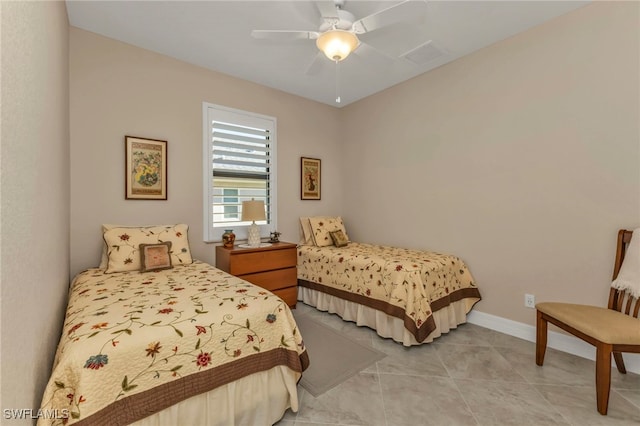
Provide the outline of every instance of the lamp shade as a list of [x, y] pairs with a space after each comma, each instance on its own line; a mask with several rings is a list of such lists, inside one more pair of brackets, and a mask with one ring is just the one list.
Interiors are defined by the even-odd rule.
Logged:
[[334, 29], [323, 33], [317, 38], [316, 43], [317, 47], [330, 59], [334, 61], [340, 61], [344, 59], [354, 50], [358, 47], [359, 41], [357, 37], [354, 33], [347, 31], [338, 29]]
[[264, 201], [258, 200], [253, 200], [249, 201], [242, 201], [242, 212], [241, 221], [260, 221], [266, 219], [265, 210], [265, 206]]

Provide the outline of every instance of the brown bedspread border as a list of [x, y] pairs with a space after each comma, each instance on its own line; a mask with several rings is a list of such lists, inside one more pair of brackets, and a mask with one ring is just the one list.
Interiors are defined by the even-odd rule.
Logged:
[[306, 351], [299, 355], [294, 351], [281, 348], [277, 348], [266, 352], [255, 354], [232, 362], [180, 378], [174, 381], [160, 385], [154, 388], [116, 401], [108, 406], [84, 419], [78, 421], [75, 425], [126, 425], [146, 417], [191, 397], [217, 388], [254, 373], [265, 371], [280, 365], [284, 365], [295, 371], [302, 373], [309, 366], [309, 358]]
[[[321, 284], [306, 280], [298, 279], [298, 285], [304, 287], [321, 292], [369, 307], [382, 312], [386, 314], [403, 320], [405, 328], [415, 337], [417, 342], [423, 342], [428, 336], [436, 328], [435, 321], [432, 315], [422, 324], [418, 327], [413, 318], [407, 315], [404, 309], [384, 301], [373, 299], [363, 295], [352, 293]], [[455, 291], [440, 299], [430, 302], [432, 312], [435, 312], [448, 306], [452, 303], [467, 298], [474, 298], [481, 299], [478, 288], [464, 288]]]

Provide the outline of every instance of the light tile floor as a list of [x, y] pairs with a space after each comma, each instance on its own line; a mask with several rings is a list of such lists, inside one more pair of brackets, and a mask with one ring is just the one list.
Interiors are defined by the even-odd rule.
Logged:
[[594, 362], [548, 348], [544, 367], [535, 366], [535, 344], [471, 324], [464, 324], [430, 344], [408, 348], [378, 336], [373, 330], [340, 320], [339, 316], [321, 312], [299, 302], [294, 314], [307, 314], [350, 337], [386, 353], [387, 357], [334, 388], [316, 398], [299, 386], [300, 409], [297, 414], [288, 410], [277, 426], [350, 425], [412, 426], [421, 425], [633, 425], [640, 426], [640, 376], [635, 374], [621, 375], [614, 367], [608, 415], [603, 417], [596, 411]]

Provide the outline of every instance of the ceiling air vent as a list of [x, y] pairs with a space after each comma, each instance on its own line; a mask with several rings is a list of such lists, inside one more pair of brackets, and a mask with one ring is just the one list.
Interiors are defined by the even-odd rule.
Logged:
[[446, 55], [446, 53], [435, 46], [432, 40], [430, 40], [425, 43], [399, 56], [417, 65], [423, 65]]

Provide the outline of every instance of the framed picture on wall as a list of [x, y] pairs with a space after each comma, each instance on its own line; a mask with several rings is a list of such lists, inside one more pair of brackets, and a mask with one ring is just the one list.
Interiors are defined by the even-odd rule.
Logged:
[[321, 159], [301, 157], [301, 200], [321, 200]]
[[130, 136], [125, 136], [125, 156], [126, 160], [125, 171], [125, 199], [152, 200], [167, 200], [167, 141]]

